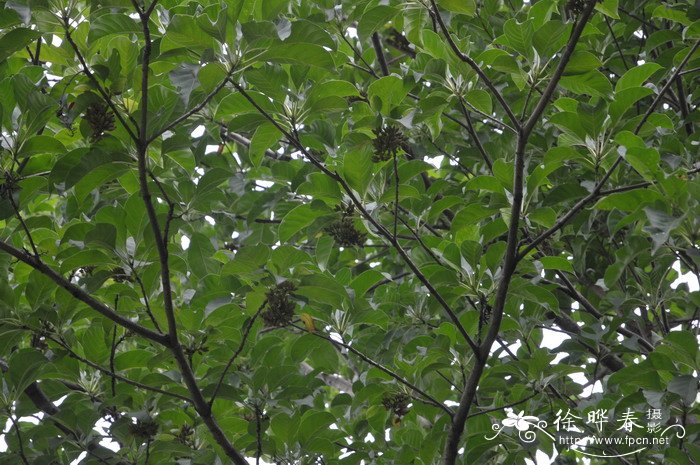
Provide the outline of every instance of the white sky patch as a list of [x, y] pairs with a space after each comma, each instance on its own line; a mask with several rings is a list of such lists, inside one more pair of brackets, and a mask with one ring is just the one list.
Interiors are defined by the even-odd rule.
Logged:
[[256, 188], [256, 190], [264, 190], [273, 186], [274, 182], [262, 180], [255, 180]]
[[329, 337], [335, 341], [340, 343], [344, 343], [342, 337], [339, 333], [335, 332], [330, 332], [329, 335]]
[[677, 289], [678, 285], [683, 283], [687, 283], [690, 291], [696, 291], [700, 290], [700, 284], [696, 276], [692, 272], [688, 272], [682, 275], [680, 261], [676, 261], [672, 267], [680, 276], [671, 284], [671, 289]]
[[[499, 358], [503, 358], [511, 355], [505, 350], [502, 350], [502, 346], [499, 344], [495, 344], [491, 347], [490, 356], [494, 353], [499, 350], [503, 351], [499, 354]], [[516, 353], [522, 345], [521, 341], [517, 341], [513, 343], [508, 345], [507, 346], [511, 353]]]
[[603, 391], [602, 384], [600, 381], [596, 381], [595, 383], [583, 389], [581, 396], [586, 398], [591, 396], [592, 394], [597, 393], [602, 393]]
[[201, 125], [198, 125], [191, 133], [191, 137], [194, 138], [198, 138], [202, 136], [204, 134], [205, 130], [205, 126]]
[[188, 249], [190, 244], [190, 240], [189, 237], [183, 235], [180, 240], [181, 246], [183, 250], [187, 250]]
[[204, 218], [206, 222], [207, 222], [211, 225], [215, 225], [216, 223], [216, 221], [211, 216], [207, 215]]
[[430, 164], [431, 164], [437, 168], [439, 168], [442, 163], [444, 159], [444, 155], [440, 155], [435, 157], [430, 157], [426, 156], [424, 157], [424, 161]]

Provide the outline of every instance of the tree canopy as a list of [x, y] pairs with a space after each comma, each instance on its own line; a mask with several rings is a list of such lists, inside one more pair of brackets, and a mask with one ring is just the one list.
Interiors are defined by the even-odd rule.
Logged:
[[[559, 463], [700, 464], [698, 401], [700, 291], [687, 284], [700, 278], [700, 192], [697, 123], [700, 9], [695, 1], [581, 0], [7, 0], [0, 9], [0, 420], [5, 447], [0, 464], [329, 464], [519, 464], [545, 453]], [[577, 435], [652, 437], [651, 419], [670, 440], [665, 445], [595, 444], [563, 445], [559, 420], [568, 413], [578, 420]], [[620, 419], [635, 413], [635, 428], [623, 430]]]

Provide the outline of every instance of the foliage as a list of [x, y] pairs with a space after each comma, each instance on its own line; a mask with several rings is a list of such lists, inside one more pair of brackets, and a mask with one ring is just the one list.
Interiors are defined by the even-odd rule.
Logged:
[[[487, 440], [509, 407], [552, 421], [554, 413], [662, 409], [662, 424], [684, 424], [687, 434], [664, 448], [646, 448], [621, 463], [700, 463], [697, 388], [699, 293], [675, 282], [681, 272], [700, 277], [697, 78], [700, 10], [695, 2], [520, 0], [300, 0], [156, 1], [11, 0], [0, 8], [0, 169], [0, 293], [0, 356], [3, 370], [0, 412], [7, 446], [0, 463], [159, 464], [247, 463], [245, 457], [276, 463], [389, 464], [522, 463], [540, 450], [564, 463], [583, 462], [586, 452], [613, 455], [629, 450], [615, 446], [570, 450], [541, 435], [531, 445], [510, 434]], [[566, 334], [561, 346], [546, 348], [553, 331]], [[107, 436], [120, 447], [116, 453], [99, 443]], [[19, 418], [41, 413], [37, 424]]]

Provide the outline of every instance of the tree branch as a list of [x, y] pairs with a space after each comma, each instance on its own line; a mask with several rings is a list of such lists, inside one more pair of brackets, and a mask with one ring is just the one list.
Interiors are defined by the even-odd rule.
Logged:
[[17, 421], [14, 417], [12, 413], [8, 407], [8, 416], [12, 424], [15, 431], [18, 443], [19, 449], [18, 454], [21, 459], [23, 464], [28, 465], [30, 464], [25, 454], [23, 440]]
[[468, 132], [473, 141], [487, 166], [490, 172], [493, 173], [493, 164], [491, 160], [477, 135], [475, 130], [473, 126], [471, 118], [464, 104], [462, 97], [459, 97], [460, 108], [465, 118], [466, 123]]
[[198, 104], [155, 133], [146, 141], [150, 144], [152, 142], [165, 132], [170, 130], [204, 108], [223, 88], [235, 70], [235, 66], [231, 66], [224, 79]]
[[[161, 281], [163, 292], [164, 308], [168, 325], [168, 346], [173, 354], [186, 386], [190, 393], [195, 409], [202, 419], [217, 443], [231, 460], [238, 465], [247, 465], [245, 458], [230, 442], [212, 415], [211, 408], [204, 398], [191, 367], [185, 355], [178, 337], [177, 324], [174, 309], [169, 267], [169, 258], [167, 238], [167, 226], [165, 233], [161, 233], [156, 212], [151, 201], [151, 196], [148, 186], [148, 176], [147, 155], [149, 143], [148, 132], [148, 91], [150, 58], [152, 50], [151, 38], [149, 24], [149, 17], [152, 7], [146, 12], [141, 12], [139, 7], [135, 4], [141, 20], [144, 37], [144, 47], [142, 61], [141, 90], [142, 90], [140, 131], [137, 142], [138, 174], [141, 196], [145, 205], [147, 216], [153, 232], [161, 269]], [[169, 223], [174, 207], [170, 203], [167, 223]]]
[[520, 130], [520, 123], [505, 100], [500, 92], [498, 91], [493, 83], [475, 61], [461, 51], [452, 38], [450, 33], [441, 16], [438, 8], [434, 0], [430, 0], [432, 8], [432, 15], [435, 19], [440, 27], [450, 47], [458, 58], [469, 65], [483, 81], [491, 91], [499, 102], [511, 121], [514, 128]]
[[388, 76], [390, 74], [386, 60], [382, 48], [382, 44], [378, 32], [374, 32], [372, 35], [372, 43], [376, 53], [377, 59], [380, 65], [380, 67], [384, 76]]
[[67, 41], [76, 55], [83, 69], [84, 73], [93, 84], [102, 98], [112, 111], [116, 117], [125, 129], [133, 141], [137, 141], [138, 138], [135, 131], [129, 126], [112, 100], [110, 96], [104, 89], [100, 83], [91, 71], [85, 59], [81, 53], [77, 45], [74, 41], [70, 32], [69, 18], [65, 16], [63, 17], [65, 36]]
[[[565, 215], [558, 219], [554, 225], [538, 236], [519, 253], [518, 260], [522, 259], [540, 243], [562, 228], [581, 210], [591, 202], [596, 199], [601, 195], [602, 188], [607, 181], [624, 158], [620, 155], [589, 194], [577, 202]], [[638, 134], [646, 121], [653, 112], [667, 90], [673, 83], [675, 79], [700, 45], [700, 41], [696, 41], [691, 49], [684, 59], [674, 71], [667, 81], [666, 85], [660, 90], [657, 96], [638, 123], [633, 134]]]
[[291, 325], [297, 329], [325, 340], [335, 345], [343, 347], [354, 354], [367, 363], [377, 368], [381, 371], [387, 374], [402, 384], [414, 391], [428, 401], [428, 403], [445, 411], [448, 415], [452, 416], [453, 412], [449, 408], [421, 389], [412, 383], [388, 368], [373, 360], [369, 357], [356, 349], [352, 346], [340, 341], [338, 341], [318, 332], [310, 332], [303, 328], [295, 325]]
[[383, 236], [394, 248], [421, 282], [425, 285], [429, 292], [436, 298], [458, 330], [473, 351], [477, 353], [479, 348], [468, 334], [456, 314], [449, 305], [411, 259], [400, 244], [384, 226], [374, 219], [354, 193], [352, 189], [342, 177], [336, 172], [331, 171], [327, 168], [309, 152], [296, 136], [285, 129], [268, 113], [258, 105], [238, 83], [232, 82], [241, 94], [269, 121], [286, 136], [289, 141], [316, 167], [332, 179], [339, 183], [354, 205], [375, 229], [379, 235]]
[[471, 406], [474, 401], [480, 378], [487, 362], [492, 345], [498, 336], [506, 302], [510, 283], [518, 263], [518, 231], [523, 199], [525, 158], [525, 150], [529, 136], [547, 105], [576, 45], [586, 23], [592, 14], [596, 1], [590, 0], [574, 28], [558, 67], [530, 117], [522, 127], [518, 125], [519, 131], [517, 142], [514, 167], [513, 195], [504, 261], [487, 333], [481, 345], [473, 368], [462, 394], [458, 408], [453, 418], [443, 454], [444, 465], [455, 465], [459, 444]]
[[83, 302], [96, 311], [107, 318], [129, 330], [154, 342], [167, 346], [169, 346], [169, 341], [167, 337], [142, 326], [120, 315], [109, 307], [92, 296], [79, 287], [71, 283], [39, 259], [0, 240], [0, 249], [33, 268], [48, 277], [61, 287], [67, 291], [75, 298]]
[[231, 357], [228, 361], [217, 383], [209, 401], [210, 408], [213, 404], [228, 372], [233, 363], [243, 350], [246, 342], [250, 334], [253, 325], [260, 314], [267, 304], [267, 298], [252, 317], [248, 321], [244, 327], [241, 341]]

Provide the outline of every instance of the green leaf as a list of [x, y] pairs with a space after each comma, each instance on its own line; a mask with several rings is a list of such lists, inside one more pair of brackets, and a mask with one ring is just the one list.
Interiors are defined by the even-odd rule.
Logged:
[[47, 363], [47, 359], [37, 351], [32, 349], [20, 349], [13, 355], [8, 364], [9, 368], [6, 379], [8, 380], [15, 394], [19, 397], [30, 384], [39, 379], [39, 374], [41, 370]]
[[202, 278], [209, 274], [214, 274], [218, 272], [219, 267], [217, 263], [212, 260], [215, 250], [209, 238], [201, 233], [195, 233], [190, 238], [189, 248], [187, 250], [187, 261], [190, 270], [194, 276]]
[[596, 97], [606, 97], [612, 93], [612, 87], [609, 80], [600, 72], [596, 70], [587, 73], [573, 76], [563, 76], [560, 81], [560, 85], [564, 88], [576, 94], [585, 94]]
[[591, 71], [596, 70], [602, 66], [602, 62], [598, 58], [598, 57], [588, 51], [578, 50], [573, 53], [565, 69], [564, 75], [568, 76], [571, 75], [583, 74]]
[[671, 216], [664, 212], [650, 207], [644, 208], [649, 224], [643, 228], [651, 237], [654, 244], [653, 251], [657, 250], [667, 241], [672, 230], [676, 228], [681, 223], [682, 219]]
[[663, 67], [657, 63], [649, 62], [630, 69], [623, 74], [617, 82], [615, 89], [616, 93], [630, 88], [639, 87], [643, 85], [645, 81], [651, 77], [655, 73]]
[[178, 90], [182, 101], [185, 106], [188, 105], [190, 96], [193, 90], [199, 87], [199, 83], [198, 74], [201, 66], [187, 63], [182, 63], [179, 67], [169, 73], [170, 80]]
[[143, 30], [141, 25], [137, 20], [133, 19], [128, 16], [121, 13], [106, 13], [92, 19], [90, 23], [90, 30], [88, 38], [88, 42], [93, 42], [99, 39], [116, 34], [142, 34]]
[[356, 292], [356, 296], [361, 296], [365, 294], [369, 288], [386, 278], [379, 272], [375, 270], [367, 270], [358, 276], [351, 282], [350, 287]]
[[0, 62], [2, 62], [18, 51], [23, 49], [27, 45], [41, 36], [39, 31], [23, 27], [8, 30], [0, 39]]
[[362, 194], [365, 192], [371, 180], [373, 165], [370, 154], [366, 152], [352, 152], [345, 155], [344, 159], [343, 168], [344, 177], [352, 187]]
[[454, 13], [460, 14], [464, 14], [469, 16], [473, 16], [476, 10], [476, 4], [474, 0], [438, 0], [437, 5], [445, 9]]
[[544, 269], [567, 271], [573, 273], [574, 271], [572, 263], [564, 257], [558, 256], [539, 257], [539, 261], [540, 261]]
[[466, 93], [465, 99], [468, 103], [478, 110], [488, 115], [492, 115], [492, 101], [490, 95], [485, 91], [479, 89], [475, 89], [470, 91]]
[[595, 206], [596, 209], [605, 210], [609, 210], [616, 209], [624, 211], [633, 211], [641, 206], [649, 204], [661, 198], [660, 194], [653, 190], [645, 189], [638, 189], [625, 192], [614, 193], [609, 195], [598, 201], [598, 202]]
[[42, 154], [62, 154], [66, 152], [66, 148], [60, 141], [53, 137], [44, 135], [38, 135], [30, 138], [21, 146], [17, 156], [20, 158], [29, 157], [33, 155]]
[[315, 219], [325, 213], [324, 209], [319, 204], [316, 203], [312, 204], [304, 204], [296, 207], [284, 216], [279, 227], [279, 238], [281, 242], [286, 242], [303, 229], [313, 223]]
[[[379, 79], [371, 83], [368, 88], [368, 97], [373, 106], [380, 108], [383, 113], [387, 113], [392, 107], [401, 103], [407, 95], [408, 91], [404, 86], [402, 81], [398, 76], [391, 75]], [[381, 103], [376, 103], [378, 101]]]
[[618, 8], [618, 0], [604, 0], [597, 3], [595, 7], [596, 10], [599, 11], [605, 15], [610, 17], [614, 19], [619, 19]]
[[532, 52], [532, 44], [534, 33], [533, 25], [531, 20], [520, 23], [514, 19], [510, 19], [503, 25], [505, 36], [509, 45], [523, 56], [530, 56]]
[[252, 138], [249, 151], [249, 155], [251, 162], [254, 166], [260, 166], [262, 160], [267, 150], [276, 145], [282, 137], [282, 133], [271, 123], [266, 123], [259, 126]]
[[358, 26], [358, 33], [360, 37], [367, 38], [374, 32], [381, 28], [390, 21], [400, 12], [395, 8], [388, 5], [380, 5], [365, 11], [365, 12], [360, 19]]
[[194, 17], [189, 15], [176, 14], [171, 18], [166, 32], [160, 44], [160, 52], [163, 53], [174, 49], [183, 48], [197, 52], [202, 52], [206, 49], [213, 49], [215, 41], [207, 34], [203, 34]]
[[692, 22], [688, 17], [685, 12], [680, 9], [671, 7], [667, 5], [660, 5], [652, 12], [652, 17], [657, 18], [661, 18], [670, 20], [674, 22], [679, 23], [685, 26], [689, 26]]
[[667, 387], [668, 391], [679, 395], [686, 406], [692, 405], [698, 394], [698, 380], [696, 377], [689, 375], [676, 376], [672, 381], [670, 381]]

